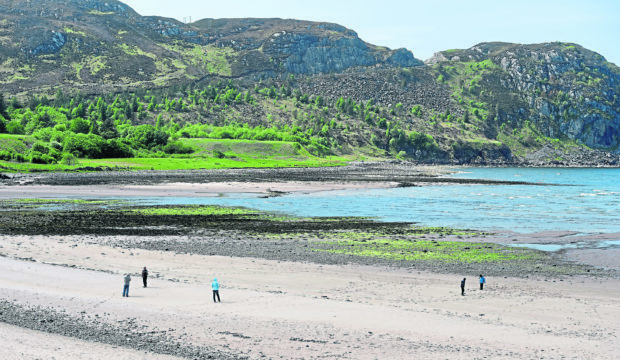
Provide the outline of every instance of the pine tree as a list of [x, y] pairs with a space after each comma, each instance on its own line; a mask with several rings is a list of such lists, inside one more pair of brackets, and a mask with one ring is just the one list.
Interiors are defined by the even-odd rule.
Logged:
[[10, 119], [10, 118], [7, 112], [7, 107], [5, 101], [4, 94], [2, 93], [0, 93], [0, 115], [6, 119]]
[[7, 131], [4, 117], [1, 114], [0, 116], [0, 133], [6, 133]]

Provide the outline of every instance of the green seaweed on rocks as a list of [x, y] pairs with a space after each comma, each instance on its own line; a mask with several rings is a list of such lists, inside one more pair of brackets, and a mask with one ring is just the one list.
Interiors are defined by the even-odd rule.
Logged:
[[215, 216], [236, 215], [234, 216], [245, 215], [259, 215], [260, 211], [234, 207], [210, 206], [188, 205], [186, 206], [181, 206], [149, 207], [126, 210], [126, 211], [148, 216], [151, 215], [155, 216], [166, 215], [174, 215], [185, 216], [194, 215]]
[[356, 240], [342, 240], [317, 242], [317, 246], [313, 251], [320, 251], [365, 257], [376, 257], [390, 260], [419, 261], [431, 261], [477, 263], [534, 260], [541, 258], [537, 252], [527, 249], [517, 249], [501, 245], [454, 241], [416, 240], [401, 240], [385, 238], [367, 239], [361, 236]]

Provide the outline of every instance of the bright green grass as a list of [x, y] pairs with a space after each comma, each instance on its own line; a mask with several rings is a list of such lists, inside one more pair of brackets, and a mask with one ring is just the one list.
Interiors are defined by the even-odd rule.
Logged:
[[[79, 159], [75, 165], [49, 164], [51, 165], [0, 161], [0, 170], [7, 172], [20, 172], [43, 171], [55, 172], [70, 171], [85, 171], [86, 167], [100, 167], [116, 169], [141, 170], [184, 170], [207, 169], [244, 168], [316, 167], [337, 166], [346, 165], [348, 159], [341, 157], [330, 156], [326, 157], [316, 157], [307, 152], [304, 148], [293, 142], [241, 140], [217, 139], [182, 139], [183, 143], [189, 145], [195, 149], [195, 154], [163, 158], [159, 157], [149, 158], [95, 159]], [[32, 142], [32, 137], [9, 135], [0, 135], [0, 149], [15, 149], [22, 153], [27, 151], [26, 142]], [[212, 156], [216, 153], [224, 154], [222, 158]]]
[[180, 215], [184, 216], [195, 215], [214, 215], [218, 216], [227, 215], [253, 215], [261, 213], [254, 210], [239, 208], [232, 208], [216, 206], [181, 206], [179, 207], [159, 207], [127, 210], [127, 211], [146, 215]]
[[194, 157], [186, 158], [136, 158], [114, 159], [79, 159], [77, 165], [50, 164], [52, 165], [0, 161], [0, 166], [4, 172], [28, 172], [37, 171], [42, 172], [87, 171], [86, 167], [101, 167], [122, 170], [120, 169], [135, 170], [184, 170], [207, 169], [246, 168], [270, 168], [293, 167], [312, 167], [341, 166], [346, 165], [346, 159], [336, 157], [301, 159], [258, 159], [238, 154], [236, 158], [198, 158]]
[[495, 244], [484, 244], [467, 242], [449, 241], [405, 240], [376, 239], [356, 241], [357, 240], [327, 241], [317, 243], [333, 247], [328, 249], [315, 247], [314, 251], [319, 251], [367, 257], [373, 257], [393, 260], [416, 261], [431, 261], [477, 263], [500, 262], [526, 260], [534, 260], [539, 256], [535, 251], [524, 249], [517, 249]]
[[295, 159], [258, 159], [243, 155], [236, 155], [239, 157], [231, 158], [197, 158], [193, 157], [187, 158], [140, 158], [118, 159], [88, 160], [80, 160], [80, 166], [92, 166], [90, 167], [103, 166], [125, 168], [133, 170], [181, 170], [204, 169], [245, 168], [267, 168], [290, 167], [314, 167], [343, 165], [346, 163], [342, 159], [338, 158], [332, 159], [328, 158], [299, 160]]
[[[402, 232], [404, 236], [425, 235], [429, 235], [433, 234], [438, 235], [467, 236], [482, 235], [484, 233], [449, 228], [445, 227], [426, 227], [412, 226]], [[376, 232], [350, 231], [346, 231], [342, 232], [335, 232], [325, 233], [324, 235], [334, 240], [353, 241], [370, 241], [378, 236]], [[360, 217], [361, 218], [353, 218], [356, 220], [365, 219]]]
[[0, 134], [0, 151], [4, 150], [17, 152], [22, 153], [26, 152], [35, 140], [32, 136], [22, 135]]
[[28, 198], [16, 199], [0, 200], [0, 210], [11, 210], [15, 209], [30, 210], [39, 210], [43, 209], [46, 211], [54, 210], [81, 209], [88, 209], [105, 207], [108, 208], [113, 205], [116, 206], [122, 206], [127, 202], [124, 200], [94, 200], [72, 199], [50, 199]]

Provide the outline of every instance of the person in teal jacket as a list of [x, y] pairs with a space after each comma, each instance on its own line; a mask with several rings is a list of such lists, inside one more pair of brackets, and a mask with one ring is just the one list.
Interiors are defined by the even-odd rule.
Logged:
[[485, 278], [481, 273], [479, 277], [480, 290], [483, 290], [484, 285], [486, 282]]
[[[213, 295], [213, 300], [214, 302], [220, 302], [219, 289], [220, 286], [218, 281], [217, 278], [214, 278], [211, 285], [212, 285]], [[216, 301], [216, 297], [217, 297], [217, 301]]]

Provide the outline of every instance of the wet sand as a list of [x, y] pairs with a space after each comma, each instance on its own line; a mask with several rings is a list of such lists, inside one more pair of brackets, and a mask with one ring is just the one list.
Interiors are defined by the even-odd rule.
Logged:
[[[477, 290], [476, 274], [438, 274], [373, 266], [329, 265], [244, 258], [193, 255], [102, 246], [89, 241], [87, 237], [36, 236], [10, 237], [1, 238], [0, 277], [0, 297], [24, 305], [55, 309], [77, 317], [84, 311], [94, 321], [115, 324], [131, 318], [137, 330], [147, 332], [167, 330], [169, 338], [249, 358], [342, 359], [463, 358], [524, 359], [535, 358], [558, 359], [615, 359], [620, 346], [618, 339], [620, 310], [616, 303], [620, 295], [620, 279], [584, 278], [550, 279], [487, 278], [486, 290]], [[23, 329], [43, 353], [51, 347], [65, 359], [81, 359], [80, 352], [72, 354], [73, 340]], [[76, 341], [80, 347], [94, 358], [107, 358], [108, 346], [97, 343]], [[212, 303], [210, 285], [212, 277], [220, 279], [222, 303]], [[129, 298], [121, 298], [122, 276], [127, 271], [133, 275]], [[14, 354], [29, 354], [17, 340], [4, 350], [9, 359]], [[148, 288], [143, 288], [138, 274], [142, 266], [148, 266], [152, 275]], [[462, 276], [468, 277], [466, 296], [460, 296], [459, 282]], [[127, 359], [133, 359], [134, 352], [122, 348]]]
[[354, 182], [259, 182], [255, 183], [243, 182], [188, 183], [172, 183], [149, 185], [54, 185], [0, 186], [0, 199], [39, 198], [74, 198], [95, 197], [99, 198], [138, 197], [145, 196], [162, 197], [212, 197], [227, 193], [256, 193], [268, 196], [277, 193], [283, 193], [302, 192], [306, 193], [337, 190], [373, 188], [388, 188], [398, 186], [397, 182], [378, 182], [374, 183]]

